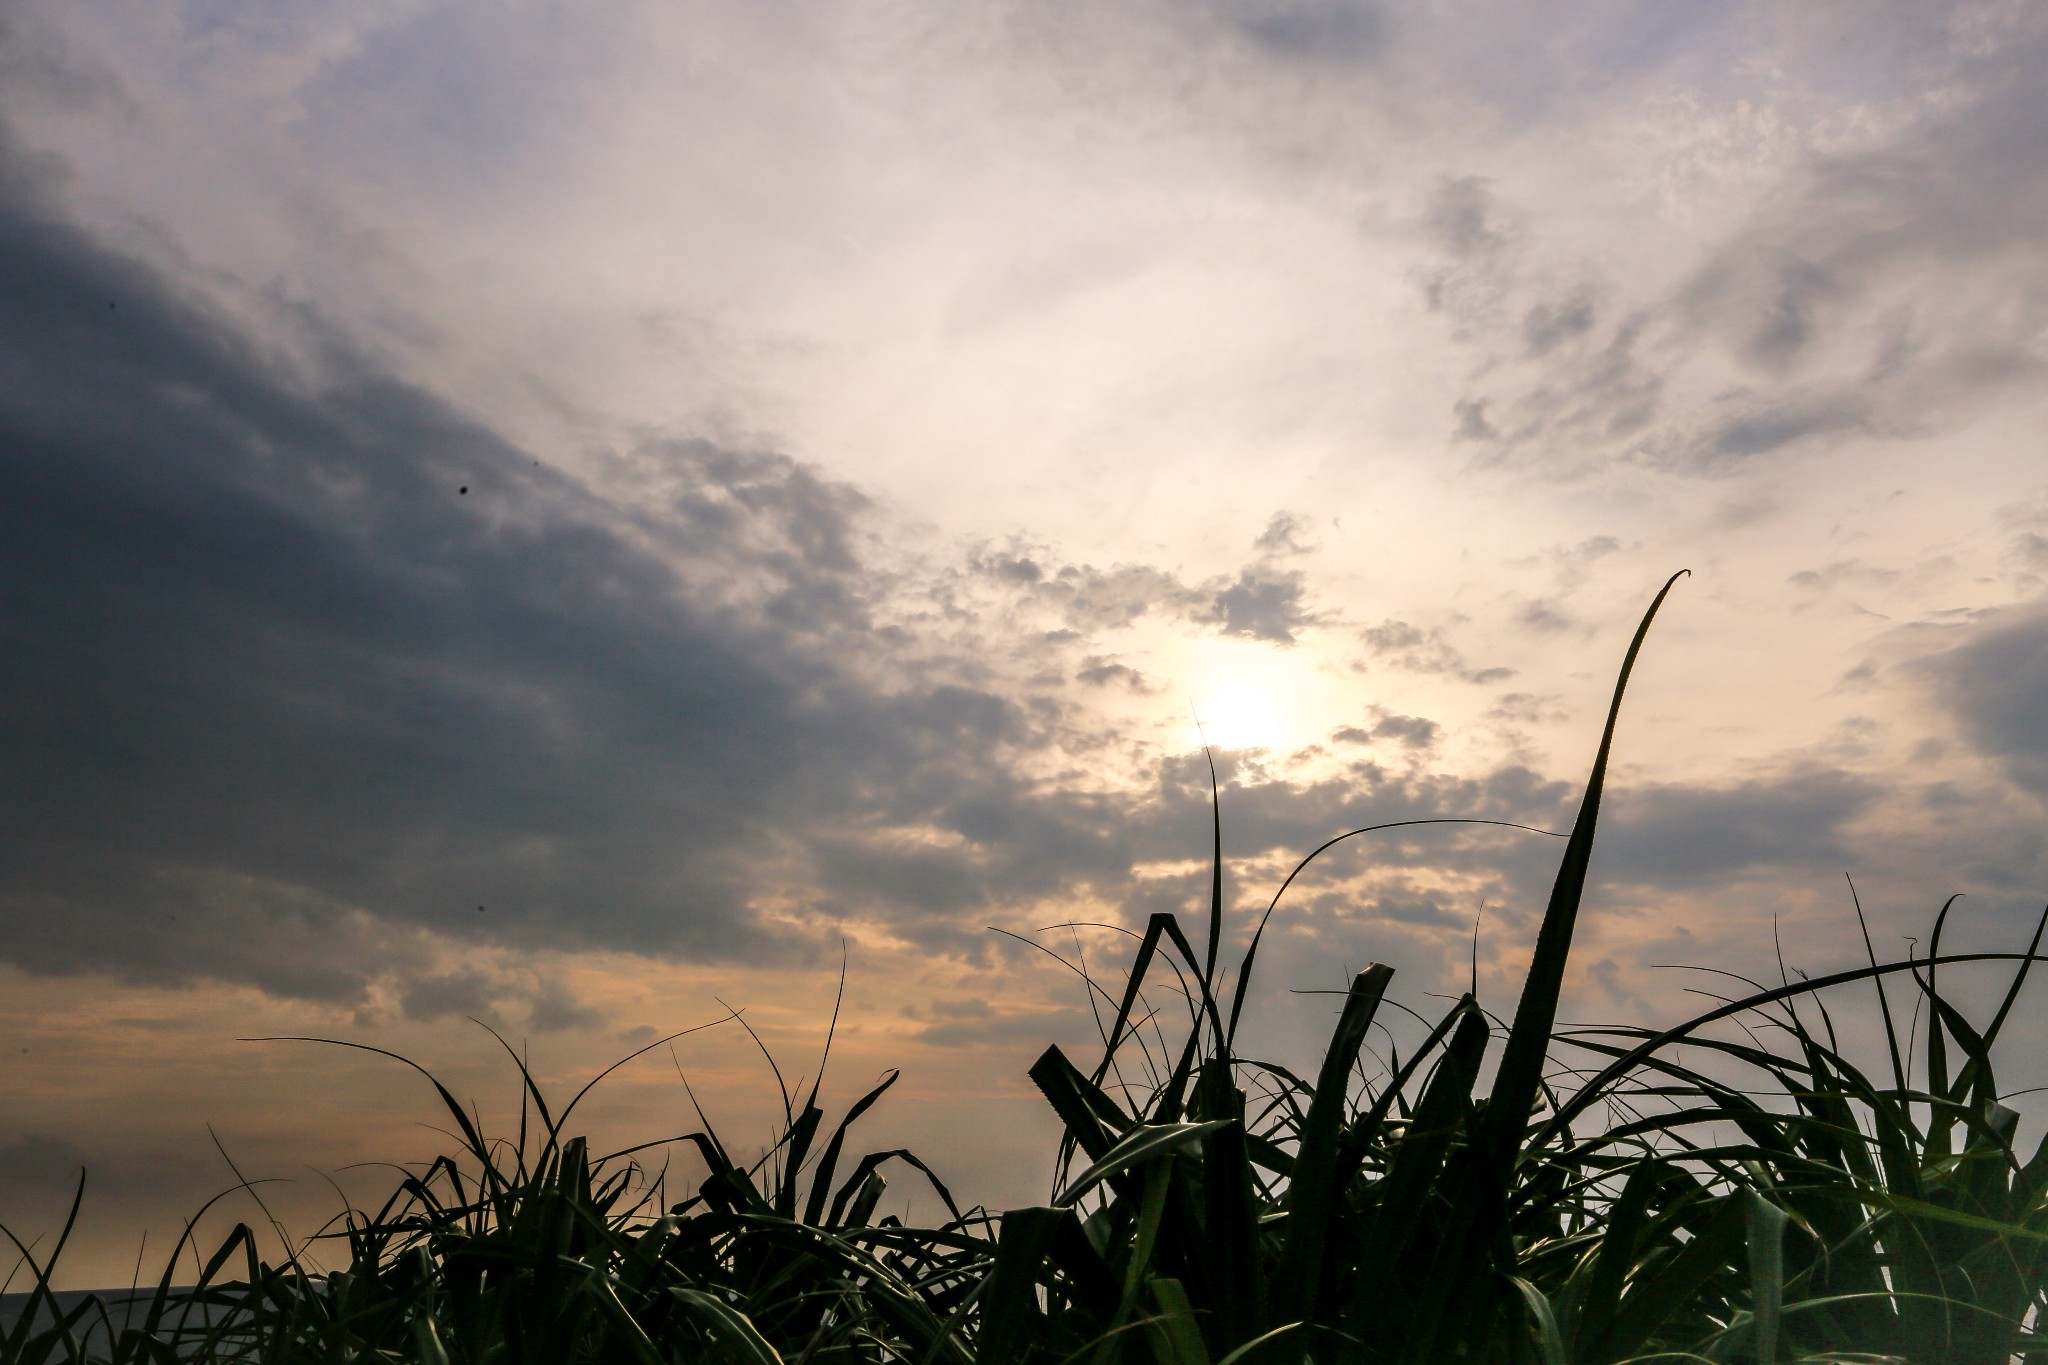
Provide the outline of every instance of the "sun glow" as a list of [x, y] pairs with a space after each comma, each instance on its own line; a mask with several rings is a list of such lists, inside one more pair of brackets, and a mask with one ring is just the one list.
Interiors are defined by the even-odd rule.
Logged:
[[1198, 740], [1222, 749], [1273, 748], [1282, 744], [1286, 733], [1281, 712], [1271, 692], [1250, 679], [1229, 679], [1196, 696], [1191, 707]]
[[1192, 742], [1229, 750], [1256, 748], [1279, 750], [1310, 741], [1314, 736], [1302, 729], [1309, 712], [1304, 686], [1314, 669], [1303, 667], [1307, 660], [1262, 642], [1210, 638], [1199, 642], [1182, 664], [1187, 732]]

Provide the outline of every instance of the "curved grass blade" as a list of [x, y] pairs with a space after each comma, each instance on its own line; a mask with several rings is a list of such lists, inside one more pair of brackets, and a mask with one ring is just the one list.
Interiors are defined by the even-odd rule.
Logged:
[[689, 1286], [672, 1286], [668, 1292], [702, 1321], [710, 1325], [714, 1339], [724, 1346], [727, 1354], [741, 1365], [783, 1365], [782, 1357], [746, 1316], [717, 1296]]
[[1141, 1126], [1132, 1130], [1078, 1177], [1052, 1201], [1055, 1206], [1070, 1207], [1101, 1183], [1157, 1157], [1174, 1152], [1235, 1121], [1219, 1119], [1201, 1122]]

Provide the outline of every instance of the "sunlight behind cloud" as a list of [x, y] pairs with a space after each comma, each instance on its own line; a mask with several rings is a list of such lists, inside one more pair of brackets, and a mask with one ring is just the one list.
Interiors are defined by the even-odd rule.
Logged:
[[1284, 730], [1279, 711], [1271, 695], [1252, 681], [1231, 678], [1205, 692], [1194, 701], [1192, 731], [1198, 743], [1205, 742], [1224, 749], [1273, 748], [1280, 744]]
[[1179, 669], [1179, 691], [1183, 699], [1180, 732], [1191, 745], [1209, 744], [1220, 749], [1293, 749], [1315, 742], [1331, 723], [1331, 699], [1323, 696], [1313, 657], [1260, 642], [1211, 637], [1189, 642], [1194, 647]]

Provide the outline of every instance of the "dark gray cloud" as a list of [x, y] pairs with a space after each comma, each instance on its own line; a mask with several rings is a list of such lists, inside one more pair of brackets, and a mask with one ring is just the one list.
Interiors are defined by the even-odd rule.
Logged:
[[1472, 668], [1440, 627], [1426, 629], [1404, 620], [1389, 618], [1360, 632], [1360, 638], [1373, 662], [1410, 672], [1451, 675], [1472, 682], [1484, 684], [1506, 680], [1514, 671], [1503, 667]]
[[[1649, 359], [1645, 336], [1654, 314], [1641, 309], [1611, 316], [1596, 307], [1590, 287], [1580, 284], [1553, 292], [1523, 286], [1502, 265], [1488, 260], [1435, 272], [1425, 286], [1430, 302], [1450, 318], [1458, 338], [1498, 352], [1498, 363], [1481, 367], [1489, 373], [1485, 389], [1466, 393], [1452, 403], [1451, 437], [1478, 447], [1482, 464], [1538, 452], [1573, 469], [1583, 465], [1588, 453], [1627, 450], [1656, 435], [1669, 362]], [[1534, 294], [1533, 301], [1522, 305], [1518, 323], [1494, 318], [1514, 298]]]
[[82, 1171], [89, 1163], [88, 1153], [70, 1141], [45, 1134], [27, 1133], [0, 1147], [0, 1184], [9, 1187], [9, 1192], [75, 1185]]
[[1505, 244], [1506, 236], [1499, 222], [1499, 212], [1486, 180], [1480, 177], [1467, 176], [1444, 179], [1432, 194], [1425, 213], [1425, 223], [1433, 243], [1453, 257], [1466, 258], [1490, 254]]
[[1870, 781], [1838, 769], [1809, 767], [1724, 787], [1671, 785], [1635, 786], [1618, 790], [1604, 806], [1596, 875], [1621, 881], [1683, 887], [1730, 881], [1770, 868], [1853, 870], [1857, 857], [1844, 830], [1870, 807], [1879, 793]]
[[1797, 394], [1777, 396], [1742, 393], [1723, 397], [1705, 412], [1704, 430], [1690, 443], [1690, 458], [1697, 468], [1711, 470], [1726, 463], [1775, 452], [1815, 438], [1857, 430], [1869, 415], [1868, 409], [1851, 394]]
[[1209, 0], [1210, 7], [1230, 29], [1279, 56], [1327, 61], [1355, 61], [1375, 54], [1385, 42], [1385, 20], [1378, 5], [1362, 0]]
[[1530, 307], [1523, 318], [1522, 332], [1529, 354], [1543, 356], [1562, 344], [1593, 330], [1597, 315], [1594, 301], [1589, 291], [1582, 291], [1557, 300], [1541, 300]]
[[1514, 613], [1514, 620], [1519, 626], [1538, 633], [1553, 634], [1571, 630], [1577, 623], [1559, 602], [1550, 598], [1541, 598], [1523, 602]]
[[1149, 694], [1157, 690], [1148, 681], [1141, 671], [1129, 665], [1101, 656], [1088, 656], [1074, 676], [1076, 680], [1093, 687], [1120, 687], [1139, 694]]
[[1966, 740], [2022, 788], [2048, 799], [2048, 610], [2036, 605], [1987, 615], [1968, 628], [1964, 642], [1920, 662], [1919, 670], [1933, 685], [1938, 702], [1952, 715]]
[[1499, 433], [1486, 416], [1488, 399], [1462, 398], [1454, 401], [1453, 413], [1456, 420], [1452, 434], [1453, 439], [1460, 442], [1490, 442], [1498, 439]]
[[1854, 557], [1832, 561], [1815, 569], [1797, 571], [1788, 577], [1787, 582], [1804, 590], [1823, 592], [1849, 587], [1881, 589], [1899, 580], [1902, 575], [1898, 570], [1876, 567]]
[[[903, 661], [901, 628], [879, 624], [859, 532], [864, 500], [781, 456], [690, 441], [656, 442], [618, 457], [634, 505], [609, 502], [422, 391], [342, 355], [308, 377], [15, 192], [0, 222], [0, 608], [12, 664], [0, 682], [0, 799], [8, 845], [0, 877], [0, 953], [34, 970], [105, 970], [168, 982], [218, 976], [345, 1004], [388, 977], [406, 1014], [514, 1016], [539, 1029], [591, 1021], [558, 987], [503, 979], [493, 968], [409, 968], [429, 940], [764, 961], [814, 946], [763, 906], [881, 916], [936, 951], [987, 952], [983, 923], [1007, 905], [1084, 886], [1115, 888], [1140, 860], [1199, 852], [1207, 788], [1193, 769], [1126, 796], [1038, 788], [1008, 758], [1040, 742], [1030, 709]], [[1054, 569], [1014, 555], [980, 565], [1094, 629], [1112, 629], [1160, 603], [1221, 629], [1280, 639], [1307, 619], [1301, 575], [1259, 563], [1198, 588], [1146, 567]], [[1332, 788], [1256, 782], [1233, 807], [1240, 851], [1298, 848], [1347, 817], [1458, 805], [1525, 809], [1515, 790], [1364, 772]], [[1099, 682], [1137, 682], [1098, 656]]]
[[1305, 539], [1309, 533], [1309, 524], [1305, 518], [1291, 512], [1278, 512], [1271, 518], [1266, 528], [1254, 541], [1254, 548], [1262, 554], [1272, 556], [1309, 554], [1314, 547]]
[[1092, 565], [1063, 565], [1049, 569], [1038, 557], [1013, 552], [982, 555], [974, 561], [974, 569], [992, 580], [1020, 589], [1026, 596], [1050, 608], [1072, 631], [1090, 633], [1126, 627], [1152, 612], [1186, 615], [1205, 608], [1204, 595], [1169, 571], [1149, 565], [1119, 564], [1103, 570]]
[[2009, 538], [2002, 556], [2003, 567], [2014, 576], [2024, 594], [2031, 596], [2042, 586], [2044, 577], [2048, 575], [2048, 501], [2027, 501], [1999, 509], [1998, 519]]
[[1367, 745], [1375, 743], [1389, 744], [1411, 751], [1426, 751], [1434, 748], [1441, 737], [1442, 728], [1437, 722], [1421, 717], [1390, 713], [1380, 709], [1369, 724], [1339, 727], [1331, 733], [1331, 739], [1341, 743]]
[[[0, 799], [7, 846], [0, 893], [6, 955], [36, 969], [110, 968], [171, 979], [217, 972], [291, 992], [346, 1001], [420, 929], [503, 942], [595, 945], [704, 957], [779, 952], [755, 905], [768, 855], [869, 788], [888, 789], [897, 819], [942, 819], [993, 783], [999, 799], [1017, 799], [992, 750], [1025, 734], [1021, 714], [997, 697], [915, 678], [886, 687], [861, 680], [842, 658], [849, 643], [876, 639], [851, 528], [860, 499], [779, 456], [678, 441], [636, 452], [660, 506], [618, 509], [420, 391], [342, 358], [316, 382], [39, 208], [17, 164], [2, 162], [8, 193], [0, 215], [0, 621], [11, 663], [0, 680]], [[417, 983], [420, 1009], [475, 1001], [442, 981]]]
[[1292, 513], [1276, 513], [1252, 544], [1257, 557], [1236, 572], [1189, 583], [1173, 571], [1146, 564], [1119, 564], [1105, 570], [1089, 564], [1049, 566], [1045, 553], [1027, 553], [1019, 549], [977, 554], [971, 565], [978, 574], [1053, 612], [1076, 637], [1130, 626], [1151, 613], [1213, 627], [1220, 633], [1291, 645], [1300, 631], [1323, 621], [1310, 605], [1308, 576], [1300, 569], [1281, 567], [1278, 561], [1310, 555], [1314, 548], [1305, 542], [1306, 522]]
[[1306, 606], [1307, 586], [1305, 575], [1295, 570], [1279, 570], [1263, 565], [1243, 569], [1234, 581], [1213, 591], [1208, 604], [1191, 613], [1195, 620], [1215, 625], [1222, 633], [1286, 644], [1294, 643], [1296, 633], [1316, 619]]
[[1559, 706], [1559, 698], [1519, 692], [1511, 692], [1502, 695], [1487, 713], [1489, 718], [1509, 725], [1558, 723], [1568, 719], [1568, 713]]
[[431, 1020], [450, 1016], [475, 1018], [495, 1023], [494, 1000], [498, 994], [497, 985], [487, 974], [472, 969], [419, 977], [407, 983], [400, 993], [400, 1005], [406, 1017], [418, 1020]]
[[1372, 734], [1375, 739], [1390, 740], [1410, 749], [1428, 749], [1434, 747], [1443, 731], [1437, 722], [1422, 717], [1394, 714], [1389, 714], [1379, 719], [1373, 726]]

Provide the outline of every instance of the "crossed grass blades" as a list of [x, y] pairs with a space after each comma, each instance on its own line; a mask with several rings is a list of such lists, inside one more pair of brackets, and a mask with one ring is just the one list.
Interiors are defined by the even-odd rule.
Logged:
[[[1102, 1055], [1087, 1069], [1050, 1047], [1029, 1073], [1065, 1125], [1052, 1203], [1000, 1213], [959, 1209], [946, 1187], [908, 1151], [847, 1156], [849, 1129], [895, 1082], [891, 1072], [828, 1128], [816, 1080], [799, 1099], [784, 1086], [782, 1133], [758, 1160], [740, 1162], [707, 1124], [687, 1135], [709, 1172], [681, 1203], [627, 1151], [595, 1157], [567, 1125], [586, 1087], [556, 1113], [521, 1063], [522, 1119], [513, 1140], [487, 1138], [457, 1098], [428, 1076], [455, 1125], [456, 1150], [273, 1265], [244, 1224], [202, 1259], [188, 1229], [155, 1291], [126, 1306], [59, 1300], [49, 1280], [72, 1222], [41, 1261], [14, 1239], [30, 1300], [0, 1341], [0, 1365], [96, 1360], [561, 1365], [584, 1362], [864, 1365], [1387, 1365], [1894, 1360], [1936, 1365], [2048, 1362], [2048, 1144], [2016, 1150], [2017, 1114], [2000, 1103], [1991, 1057], [2041, 945], [2041, 926], [2024, 953], [1942, 954], [1943, 908], [1926, 955], [1751, 990], [1673, 1029], [1559, 1027], [1555, 1018], [1624, 686], [1673, 576], [1631, 641], [1516, 1011], [1501, 1028], [1468, 993], [1407, 1054], [1368, 1072], [1365, 1043], [1387, 997], [1391, 968], [1358, 973], [1314, 1080], [1233, 1050], [1265, 918], [1225, 990], [1220, 812], [1203, 950], [1173, 914], [1150, 919], [1118, 991], [1087, 978], [1102, 1026]], [[1886, 1048], [1875, 1077], [1844, 1054], [1828, 1003], [1851, 985], [1873, 990]], [[1991, 960], [2012, 963], [2010, 983], [1981, 1028], [1941, 991], [1942, 970]], [[926, 1178], [951, 1216], [940, 1227], [912, 1227], [877, 1213], [891, 1162]], [[342, 1271], [315, 1270], [313, 1247], [335, 1247]]]

